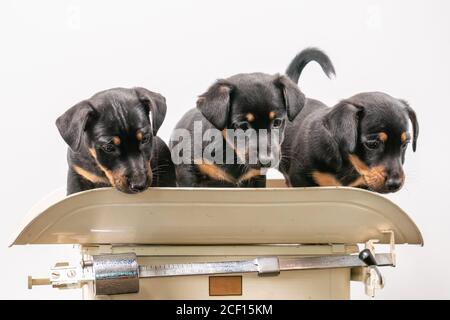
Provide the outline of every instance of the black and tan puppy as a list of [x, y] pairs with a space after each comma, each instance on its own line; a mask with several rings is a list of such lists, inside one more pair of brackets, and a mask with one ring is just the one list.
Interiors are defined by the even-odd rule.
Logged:
[[[278, 165], [280, 156], [281, 144], [286, 123], [295, 119], [304, 106], [305, 97], [296, 84], [287, 77], [279, 74], [273, 75], [261, 73], [251, 73], [249, 74], [239, 74], [216, 82], [203, 94], [199, 98], [197, 102], [197, 108], [192, 109], [186, 113], [176, 126], [174, 132], [185, 130], [193, 138], [191, 144], [192, 150], [200, 146], [200, 152], [190, 151], [190, 155], [182, 155], [189, 161], [181, 163], [176, 163], [177, 182], [179, 186], [188, 187], [264, 187], [266, 179], [264, 170]], [[252, 132], [250, 140], [254, 139], [257, 145], [256, 152], [256, 161], [251, 163], [249, 155], [249, 144], [241, 149], [230, 136], [239, 130], [245, 134]], [[201, 135], [212, 129], [217, 131], [220, 135], [215, 135], [214, 139], [201, 141], [195, 141], [196, 124], [200, 126]], [[212, 155], [216, 161], [206, 161], [203, 153], [209, 149], [212, 140], [215, 145], [216, 149], [227, 150], [219, 155], [212, 151]], [[172, 159], [180, 157], [178, 136], [171, 139]], [[232, 158], [227, 158], [230, 150], [232, 154]]]
[[164, 119], [166, 112], [165, 98], [161, 95], [142, 88], [125, 89], [121, 88], [115, 88], [97, 93], [91, 98], [75, 105], [57, 119], [56, 124], [63, 138], [69, 146], [68, 155], [69, 170], [68, 174], [67, 189], [68, 194], [95, 188], [106, 187], [115, 187], [119, 190], [126, 193], [137, 193], [145, 190], [150, 186], [157, 186], [164, 187], [175, 186], [175, 174], [168, 147], [156, 134]]
[[[415, 152], [419, 131], [419, 127], [416, 115], [412, 108], [404, 100], [394, 98], [384, 93], [378, 92], [371, 92], [358, 94], [342, 101], [330, 109], [318, 100], [306, 99], [305, 106], [297, 118], [286, 129], [282, 150], [284, 156], [280, 165], [280, 170], [284, 175], [289, 186], [295, 187], [318, 186], [348, 186], [359, 187], [382, 193], [397, 192], [404, 184], [405, 176], [402, 166], [405, 159], [405, 152], [411, 139], [408, 127], [411, 120], [413, 129], [412, 140], [412, 147]], [[296, 82], [303, 68], [302, 57], [298, 57], [288, 66], [287, 74]]]

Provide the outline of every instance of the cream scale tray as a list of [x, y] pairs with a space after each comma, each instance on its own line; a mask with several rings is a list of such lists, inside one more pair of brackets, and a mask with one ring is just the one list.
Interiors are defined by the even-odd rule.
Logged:
[[[83, 288], [83, 299], [138, 299], [350, 299], [350, 281], [362, 281], [367, 294], [373, 296], [376, 290], [384, 287], [384, 281], [380, 268], [395, 266], [395, 246], [401, 244], [424, 245], [419, 229], [403, 210], [383, 196], [359, 189], [339, 187], [313, 188], [281, 188], [281, 181], [271, 181], [268, 189], [211, 189], [155, 188], [138, 195], [127, 195], [112, 189], [96, 189], [57, 199], [47, 199], [33, 209], [11, 245], [75, 244], [82, 254], [78, 266], [60, 262], [50, 269], [48, 278], [29, 278], [29, 289], [36, 285], [50, 285], [56, 288]], [[375, 244], [389, 244], [389, 253], [375, 253]], [[358, 244], [366, 245], [360, 252]]]

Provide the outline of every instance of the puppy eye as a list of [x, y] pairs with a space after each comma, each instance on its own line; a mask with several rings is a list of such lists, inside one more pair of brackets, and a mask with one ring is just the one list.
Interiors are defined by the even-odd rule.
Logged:
[[407, 149], [408, 146], [410, 142], [409, 141], [405, 142], [404, 145], [403, 143], [401, 147], [403, 150]]
[[111, 153], [115, 151], [116, 149], [115, 145], [111, 144], [113, 143], [110, 143], [102, 145], [102, 149], [107, 153]]
[[283, 122], [283, 120], [278, 118], [276, 119], [274, 119], [272, 124], [273, 128], [280, 128], [282, 126]]
[[381, 142], [377, 140], [372, 140], [370, 141], [366, 141], [364, 144], [368, 149], [375, 150], [379, 148], [381, 144]]
[[147, 144], [151, 142], [151, 140], [152, 136], [148, 135], [146, 137], [145, 135], [141, 141], [141, 144]]
[[236, 129], [240, 129], [244, 131], [248, 130], [249, 128], [250, 130], [250, 125], [247, 121], [244, 121], [237, 123], [235, 126]]

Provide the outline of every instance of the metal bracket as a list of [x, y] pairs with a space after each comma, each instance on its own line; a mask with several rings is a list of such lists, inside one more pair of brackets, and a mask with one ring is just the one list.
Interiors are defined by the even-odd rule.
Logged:
[[384, 234], [389, 234], [390, 240], [390, 251], [391, 259], [393, 263], [393, 264], [395, 268], [396, 262], [395, 244], [395, 236], [394, 231], [390, 230], [386, 230], [381, 232]]
[[35, 279], [30, 276], [28, 278], [28, 289], [32, 289], [33, 286], [37, 286], [50, 285], [54, 288], [63, 289], [73, 289], [80, 288], [82, 285], [94, 280], [94, 275], [92, 271], [81, 266], [77, 267], [75, 266], [71, 266], [67, 263], [63, 262], [64, 263], [57, 263], [54, 267], [50, 269], [50, 273], [49, 278], [45, 278]]
[[[373, 263], [364, 268], [363, 269], [362, 281], [364, 282], [366, 295], [374, 297], [376, 290], [384, 289], [385, 280], [380, 271], [377, 265], [377, 261], [374, 259]], [[395, 267], [396, 260], [395, 251], [395, 236], [393, 230], [386, 230], [381, 232], [384, 234], [389, 234], [390, 240], [389, 242], [390, 248], [389, 256], [393, 266]], [[375, 251], [374, 244], [379, 241], [373, 239], [366, 242], [365, 249], [369, 250], [373, 257], [375, 256]]]

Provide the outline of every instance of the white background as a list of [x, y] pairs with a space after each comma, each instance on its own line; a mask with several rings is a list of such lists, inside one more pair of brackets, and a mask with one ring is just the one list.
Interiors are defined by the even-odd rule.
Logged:
[[[100, 90], [118, 86], [143, 86], [163, 94], [168, 100], [168, 114], [159, 135], [167, 140], [176, 122], [215, 79], [243, 72], [281, 73], [296, 53], [307, 46], [318, 46], [329, 54], [336, 66], [337, 78], [328, 81], [317, 65], [311, 64], [302, 75], [300, 86], [307, 96], [317, 98], [331, 105], [358, 92], [378, 90], [407, 99], [418, 113], [421, 129], [417, 153], [408, 150], [406, 166], [407, 186], [397, 194], [389, 196], [413, 218], [423, 233], [426, 247], [398, 247], [398, 268], [385, 270], [387, 285], [378, 297], [387, 299], [450, 298], [449, 252], [450, 226], [448, 194], [449, 125], [450, 25], [450, 1], [379, 1], [369, 0], [337, 1], [210, 1], [66, 1], [20, 1], [2, 0], [0, 6], [0, 91], [1, 147], [0, 298], [79, 298], [79, 291], [62, 292], [49, 288], [26, 289], [26, 276], [30, 273], [44, 276], [51, 263], [65, 259], [67, 248], [46, 246], [7, 248], [8, 242], [29, 208], [42, 197], [66, 183], [66, 147], [54, 124], [55, 119], [68, 108]], [[361, 284], [354, 284], [352, 298], [365, 298]]]

